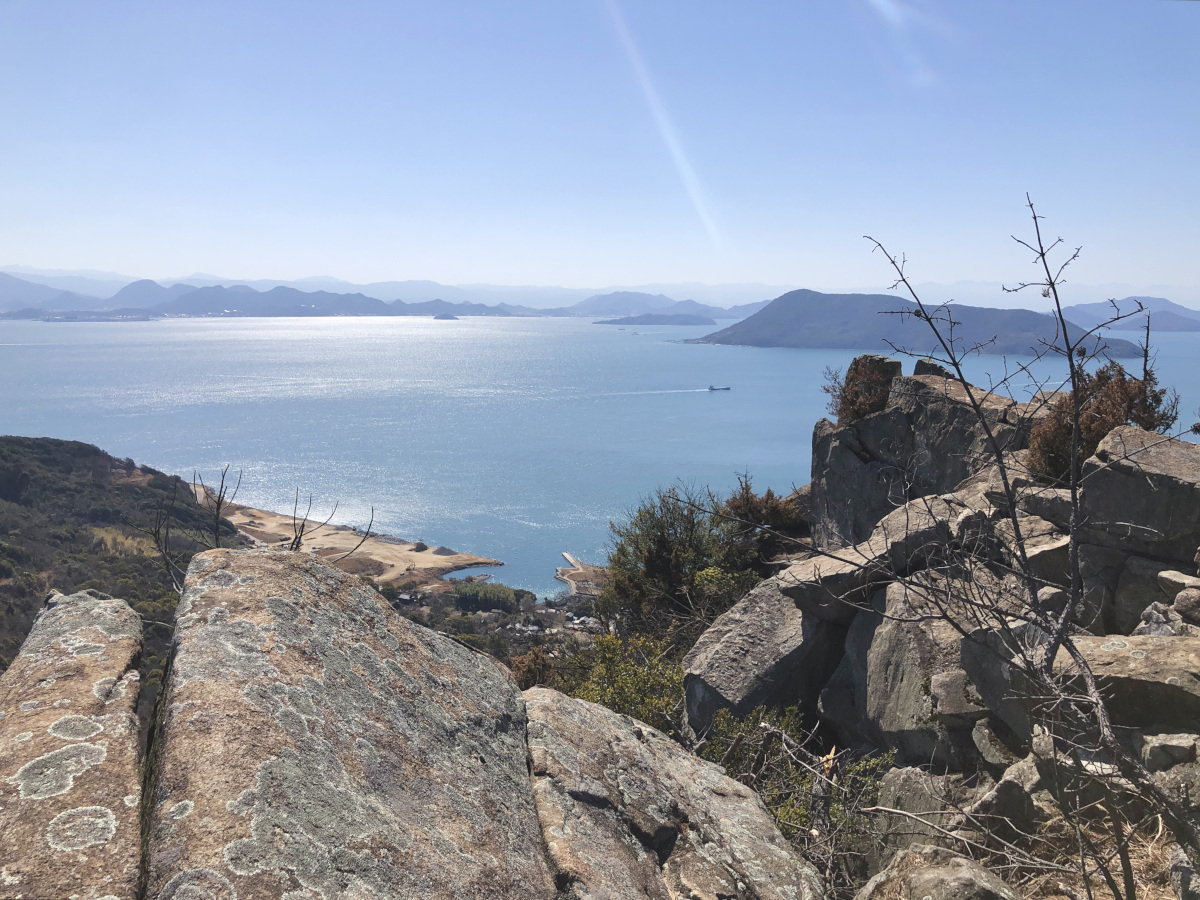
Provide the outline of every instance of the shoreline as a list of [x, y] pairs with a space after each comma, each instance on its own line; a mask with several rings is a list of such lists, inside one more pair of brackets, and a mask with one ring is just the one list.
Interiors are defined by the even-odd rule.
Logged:
[[[422, 542], [409, 541], [393, 535], [372, 533], [356, 551], [355, 547], [363, 538], [363, 531], [355, 526], [331, 525], [320, 526], [320, 519], [314, 523], [310, 518], [302, 550], [348, 573], [369, 577], [378, 583], [394, 583], [419, 582], [418, 589], [441, 591], [450, 587], [443, 576], [464, 569], [505, 565], [502, 561], [452, 550], [444, 546], [430, 547]], [[277, 547], [293, 539], [293, 516], [230, 502], [226, 518], [256, 546]], [[353, 555], [341, 557], [353, 550]]]

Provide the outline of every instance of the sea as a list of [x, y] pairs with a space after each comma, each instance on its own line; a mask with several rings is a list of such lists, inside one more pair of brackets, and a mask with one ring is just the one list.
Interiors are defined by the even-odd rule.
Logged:
[[[610, 543], [609, 522], [623, 520], [654, 489], [682, 483], [727, 494], [746, 473], [756, 488], [785, 493], [809, 481], [813, 424], [827, 413], [823, 372], [845, 366], [861, 351], [748, 348], [685, 343], [713, 330], [711, 326], [622, 328], [565, 318], [462, 318], [179, 319], [120, 323], [0, 321], [0, 433], [79, 440], [190, 480], [195, 472], [210, 483], [227, 464], [241, 479], [239, 503], [289, 513], [296, 503], [340, 524], [366, 526], [373, 513], [376, 531], [503, 560], [489, 572], [500, 582], [550, 596], [564, 587], [552, 577], [564, 550], [587, 562], [604, 563]], [[1155, 337], [1160, 380], [1180, 391], [1182, 419], [1200, 420], [1200, 334], [1166, 334]], [[983, 355], [968, 361], [972, 381], [986, 385], [1023, 361]], [[1033, 367], [1037, 377], [1054, 377], [1060, 362], [1045, 361]], [[1034, 376], [1017, 374], [1019, 388], [1031, 386]]]

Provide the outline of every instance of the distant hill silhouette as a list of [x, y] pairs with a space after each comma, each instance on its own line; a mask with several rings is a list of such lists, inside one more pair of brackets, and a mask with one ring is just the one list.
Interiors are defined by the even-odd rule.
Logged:
[[[1139, 302], [1149, 315], [1151, 331], [1176, 332], [1200, 331], [1200, 311], [1173, 302], [1164, 298], [1150, 297], [1128, 297], [1114, 302], [1121, 314], [1133, 312]], [[1115, 311], [1112, 302], [1097, 302], [1066, 307], [1064, 313], [1069, 320], [1085, 327], [1091, 328], [1113, 317]], [[1116, 331], [1142, 331], [1145, 327], [1146, 318], [1144, 313], [1136, 313], [1108, 327]]]
[[172, 300], [197, 290], [197, 286], [181, 283], [167, 287], [147, 278], [126, 285], [108, 300], [107, 304], [113, 308], [143, 308], [152, 307]]
[[[780, 296], [749, 318], [698, 340], [708, 343], [772, 347], [850, 349], [889, 353], [892, 346], [920, 354], [933, 352], [937, 343], [926, 323], [894, 313], [915, 310], [916, 304], [891, 295], [861, 294], [827, 294], [801, 289]], [[1046, 314], [1020, 309], [998, 309], [952, 305], [949, 312], [960, 325], [954, 330], [963, 348], [996, 338], [982, 352], [996, 354], [1030, 355], [1043, 339], [1052, 339], [1056, 322]], [[1108, 356], [1124, 357], [1141, 355], [1137, 347], [1129, 341], [1107, 338]]]
[[86, 308], [89, 303], [97, 299], [76, 294], [57, 288], [31, 282], [0, 271], [0, 309], [13, 310], [28, 308], [62, 308], [63, 304]]
[[684, 326], [705, 325], [716, 325], [715, 319], [705, 316], [686, 314], [652, 314], [646, 314], [598, 321], [593, 324], [631, 326], [668, 325]]

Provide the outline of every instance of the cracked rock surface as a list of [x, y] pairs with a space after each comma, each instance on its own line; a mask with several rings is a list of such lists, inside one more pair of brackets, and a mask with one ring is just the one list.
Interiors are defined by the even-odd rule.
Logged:
[[216, 550], [194, 558], [178, 613], [175, 657], [157, 741], [157, 781], [151, 803], [147, 897], [158, 900], [259, 898], [384, 900], [388, 898], [553, 898], [556, 893], [544, 852], [528, 771], [525, 703], [510, 676], [486, 657], [402, 619], [357, 578], [293, 553]]
[[697, 900], [819, 900], [823, 895], [819, 876], [782, 837], [755, 792], [724, 775], [719, 767], [697, 758], [649, 726], [596, 705], [536, 687], [526, 692], [535, 795], [543, 833], [561, 892], [573, 900], [617, 900], [693, 898]]
[[69, 595], [51, 594], [12, 665], [0, 677], [0, 896], [42, 900], [132, 900], [137, 890], [140, 856], [139, 804], [140, 788], [136, 711], [139, 684], [136, 664], [142, 641], [141, 620], [128, 604], [93, 590]]

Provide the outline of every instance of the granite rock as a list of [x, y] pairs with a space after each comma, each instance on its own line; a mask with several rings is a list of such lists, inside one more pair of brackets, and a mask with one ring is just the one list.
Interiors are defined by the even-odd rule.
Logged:
[[708, 628], [684, 659], [686, 707], [689, 725], [697, 734], [705, 731], [717, 709], [730, 708], [742, 716], [759, 705], [788, 706], [816, 696], [839, 662], [846, 628], [801, 611], [793, 600], [781, 591], [777, 578], [763, 581]]
[[174, 658], [157, 737], [156, 779], [151, 796], [147, 896], [159, 900], [190, 898], [460, 898], [554, 898], [528, 773], [525, 702], [511, 677], [492, 660], [400, 617], [363, 581], [297, 553], [215, 550], [194, 557], [177, 617]]
[[649, 726], [596, 705], [539, 687], [526, 691], [534, 792], [548, 852], [562, 896], [577, 900], [673, 900], [677, 898], [760, 900], [820, 900], [824, 893], [819, 876], [781, 835], [755, 791], [724, 775], [720, 767], [697, 758]]
[[139, 815], [141, 789], [136, 712], [139, 684], [136, 664], [142, 645], [141, 619], [125, 602], [91, 590], [69, 595], [51, 594], [17, 656], [0, 678], [0, 895], [34, 900], [73, 897], [83, 900], [134, 900], [138, 887], [141, 837]]

